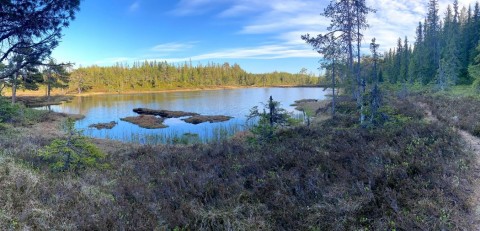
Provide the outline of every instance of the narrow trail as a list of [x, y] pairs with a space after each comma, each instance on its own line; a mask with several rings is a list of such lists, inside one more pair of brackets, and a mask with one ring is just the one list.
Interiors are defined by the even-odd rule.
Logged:
[[[471, 134], [467, 131], [455, 127], [454, 129], [460, 136], [465, 143], [466, 144], [465, 149], [472, 152], [477, 157], [476, 160], [478, 166], [480, 166], [480, 138], [477, 137]], [[425, 120], [432, 122], [441, 122], [431, 111], [428, 104], [421, 102], [416, 102], [415, 104], [424, 110], [425, 116]], [[474, 188], [474, 198], [472, 198], [473, 203], [475, 203], [475, 214], [477, 218], [480, 217], [480, 180]], [[480, 231], [480, 224], [475, 220], [476, 224], [477, 222], [475, 230]]]

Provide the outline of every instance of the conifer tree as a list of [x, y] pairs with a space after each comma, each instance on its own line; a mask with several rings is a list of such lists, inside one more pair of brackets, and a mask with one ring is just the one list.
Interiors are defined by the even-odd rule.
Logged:
[[31, 0], [27, 1], [23, 0], [2, 0], [0, 3], [0, 63], [7, 62], [14, 58], [14, 53], [25, 56], [21, 63], [11, 68], [4, 68], [0, 73], [0, 79], [10, 78], [15, 73], [19, 70], [29, 65], [36, 65], [49, 57], [52, 50], [57, 46], [62, 35], [62, 29], [70, 24], [68, 23], [74, 19], [76, 11], [79, 9], [80, 0]]

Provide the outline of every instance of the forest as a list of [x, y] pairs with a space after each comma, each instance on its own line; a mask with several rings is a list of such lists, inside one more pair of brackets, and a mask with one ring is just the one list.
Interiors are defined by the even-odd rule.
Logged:
[[[251, 74], [234, 63], [194, 65], [189, 62], [173, 64], [160, 61], [72, 68], [71, 63], [59, 63], [52, 57], [52, 51], [61, 41], [64, 30], [77, 15], [83, 2], [76, 0], [5, 0], [0, 6], [0, 88], [11, 95], [0, 97], [0, 230], [480, 230], [480, 180], [480, 5], [462, 6], [455, 0], [441, 13], [439, 0], [425, 0], [426, 16], [417, 26], [415, 39], [399, 35], [397, 48], [384, 49], [379, 38], [365, 42], [367, 28], [372, 27], [366, 18], [378, 11], [365, 0], [330, 0], [319, 14], [330, 22], [320, 35], [297, 35], [316, 52], [325, 74], [318, 78], [302, 67], [298, 73], [275, 72], [264, 74]], [[294, 86], [322, 86], [332, 90], [327, 99], [294, 99], [297, 110], [303, 113], [303, 118], [294, 118], [271, 95], [262, 105], [251, 108], [248, 117], [256, 119], [252, 125], [230, 136], [225, 135], [212, 142], [199, 142], [192, 133], [176, 137], [169, 143], [147, 144], [89, 137], [74, 125], [86, 116], [30, 108], [14, 100], [16, 89], [45, 90], [47, 96], [57, 87], [71, 94], [96, 92], [101, 93], [119, 93], [232, 86], [243, 87], [280, 86]], [[48, 103], [53, 97], [34, 97]], [[118, 121], [112, 121], [102, 126], [116, 126]], [[101, 97], [124, 96], [120, 94], [105, 94]], [[167, 119], [148, 115], [150, 119], [161, 120]]]
[[443, 90], [456, 85], [471, 85], [473, 82], [476, 89], [480, 82], [478, 73], [480, 61], [478, 56], [480, 53], [479, 41], [480, 37], [480, 7], [477, 1], [473, 8], [470, 6], [460, 6], [457, 0], [453, 4], [448, 6], [443, 18], [439, 13], [438, 5], [431, 1], [428, 8], [428, 13], [423, 23], [419, 22], [416, 31], [416, 36], [413, 44], [409, 44], [409, 40], [407, 37], [398, 39], [398, 44], [396, 48], [392, 48], [384, 54], [382, 69], [382, 76], [384, 80], [393, 83], [409, 84], [420, 83], [424, 85], [431, 84], [435, 84], [439, 89]]
[[248, 73], [237, 64], [230, 65], [229, 63], [219, 64], [210, 63], [205, 66], [200, 64], [196, 66], [192, 66], [191, 62], [180, 65], [173, 65], [166, 62], [146, 62], [135, 62], [132, 67], [120, 64], [110, 67], [104, 67], [94, 66], [76, 69], [70, 73], [68, 81], [69, 85], [69, 89], [75, 90], [79, 93], [87, 91], [115, 92], [155, 90], [185, 88], [223, 86], [264, 86], [309, 85], [318, 84], [319, 78], [311, 74], [307, 74], [303, 68], [299, 73], [295, 74], [283, 72], [275, 72], [263, 74], [254, 74]]

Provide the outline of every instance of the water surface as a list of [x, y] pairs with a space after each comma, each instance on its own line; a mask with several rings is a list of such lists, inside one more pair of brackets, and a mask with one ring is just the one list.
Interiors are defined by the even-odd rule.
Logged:
[[[83, 130], [85, 135], [98, 138], [106, 138], [130, 142], [151, 143], [165, 142], [165, 138], [176, 136], [180, 136], [185, 133], [197, 133], [202, 140], [213, 139], [221, 133], [230, 133], [245, 129], [246, 117], [253, 106], [263, 107], [261, 103], [265, 103], [271, 95], [274, 100], [281, 102], [281, 106], [291, 112], [299, 114], [291, 105], [295, 100], [304, 99], [323, 99], [328, 92], [320, 88], [245, 88], [243, 89], [234, 89], [193, 91], [108, 95], [97, 95], [77, 97], [71, 102], [51, 107], [53, 111], [85, 115], [86, 117], [75, 124], [77, 128]], [[174, 110], [198, 113], [204, 115], [223, 115], [235, 117], [229, 121], [218, 123], [204, 123], [196, 125], [186, 123], [179, 118], [166, 119], [164, 123], [170, 127], [161, 129], [148, 129], [142, 128], [119, 119], [129, 116], [138, 116], [131, 109], [140, 107], [154, 109]], [[110, 130], [99, 130], [87, 127], [95, 123], [105, 123], [115, 121], [119, 124]]]

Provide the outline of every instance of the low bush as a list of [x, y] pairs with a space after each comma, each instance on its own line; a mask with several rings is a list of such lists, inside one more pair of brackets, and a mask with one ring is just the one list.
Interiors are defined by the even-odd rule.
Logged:
[[56, 139], [54, 140], [40, 152], [40, 157], [49, 162], [52, 170], [57, 171], [66, 171], [71, 170], [76, 171], [90, 167], [106, 167], [107, 165], [99, 163], [105, 158], [105, 155], [92, 143], [78, 131], [74, 127], [74, 120], [69, 118], [65, 121], [64, 128], [66, 132], [66, 137], [63, 139]]
[[259, 111], [259, 108], [256, 106], [251, 109], [249, 115], [247, 115], [248, 121], [253, 120], [254, 123], [250, 130], [254, 136], [254, 139], [250, 141], [259, 142], [265, 142], [270, 140], [274, 138], [274, 134], [278, 129], [290, 126], [296, 124], [297, 122], [285, 109], [281, 108], [280, 102], [273, 100], [272, 96], [270, 96], [269, 100], [264, 106], [263, 111]]
[[12, 104], [3, 97], [0, 96], [0, 122], [14, 122], [14, 121], [19, 119], [19, 116], [20, 106], [16, 104]]
[[439, 94], [434, 96], [420, 95], [415, 96], [414, 100], [417, 102], [423, 102], [429, 105], [429, 108], [436, 117], [443, 122], [449, 125], [457, 127], [467, 131], [474, 135], [480, 137], [479, 129], [480, 113], [478, 113], [480, 110], [480, 99], [476, 97], [469, 97], [451, 96]]
[[[0, 208], [5, 216], [0, 215], [0, 229], [101, 230], [171, 230], [352, 230], [473, 230], [472, 185], [478, 175], [473, 156], [462, 149], [463, 144], [455, 132], [439, 123], [427, 123], [422, 120], [422, 113], [409, 101], [389, 101], [387, 111], [392, 123], [372, 128], [358, 127], [358, 115], [349, 111], [357, 106], [355, 102], [345, 101], [340, 104], [339, 116], [309, 127], [300, 126], [276, 130], [274, 139], [255, 146], [239, 138], [207, 144], [147, 146], [94, 141], [110, 149], [105, 160], [112, 168], [87, 168], [87, 171], [64, 171], [61, 178], [55, 173], [39, 170], [35, 173], [38, 177], [22, 181], [23, 177], [10, 177], [0, 174], [0, 191], [9, 193], [0, 199]], [[24, 158], [31, 151], [14, 145], [33, 138], [19, 134], [7, 141], [0, 140], [4, 152], [12, 156]], [[35, 187], [25, 186], [23, 182], [34, 182]], [[7, 171], [4, 165], [0, 165], [0, 172]]]

